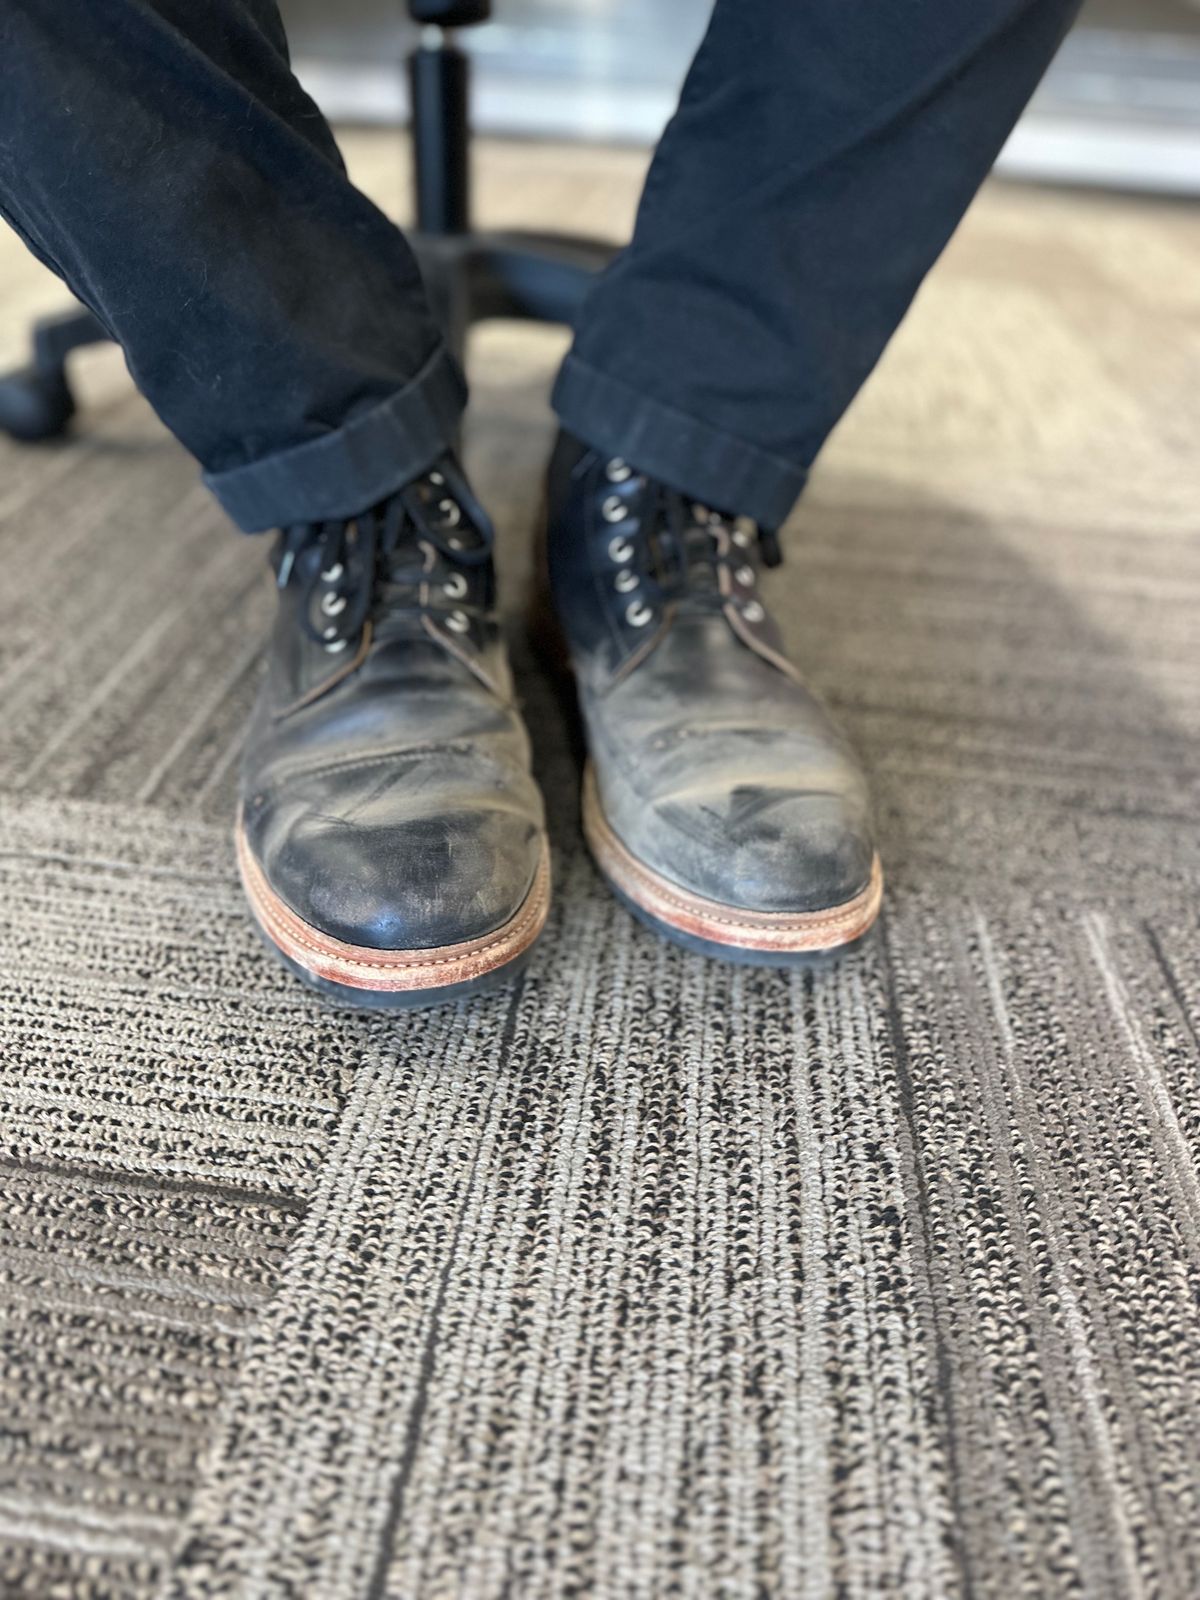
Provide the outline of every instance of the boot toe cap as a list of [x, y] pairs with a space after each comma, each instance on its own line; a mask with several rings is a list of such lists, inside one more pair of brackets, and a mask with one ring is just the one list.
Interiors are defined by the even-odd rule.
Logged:
[[835, 792], [796, 792], [783, 785], [749, 791], [736, 789], [663, 802], [643, 813], [626, 843], [642, 859], [666, 877], [706, 899], [755, 912], [804, 913], [840, 907], [862, 893], [871, 879], [876, 851], [865, 797]]
[[541, 832], [531, 818], [504, 809], [480, 807], [364, 828], [334, 817], [305, 812], [271, 828], [260, 828], [250, 841], [270, 887], [296, 915], [325, 935], [348, 945], [384, 951], [436, 950], [483, 938], [504, 925], [521, 909], [537, 872], [542, 846]]

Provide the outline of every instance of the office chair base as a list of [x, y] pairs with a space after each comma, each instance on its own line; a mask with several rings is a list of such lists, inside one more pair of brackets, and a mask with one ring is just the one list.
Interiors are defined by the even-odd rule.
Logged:
[[589, 238], [515, 231], [502, 233], [414, 234], [411, 239], [434, 311], [456, 358], [463, 360], [467, 332], [474, 323], [493, 318], [509, 318], [572, 325], [593, 282], [614, 254], [614, 246]]

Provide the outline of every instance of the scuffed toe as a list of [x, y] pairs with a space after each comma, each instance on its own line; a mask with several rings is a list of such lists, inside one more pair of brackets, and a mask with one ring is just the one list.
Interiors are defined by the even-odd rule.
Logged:
[[361, 828], [322, 814], [308, 813], [292, 819], [285, 830], [261, 824], [257, 830], [260, 865], [273, 889], [295, 914], [325, 935], [349, 945], [385, 951], [433, 950], [483, 938], [513, 918], [527, 897], [538, 866], [542, 836], [529, 819], [511, 811], [476, 809], [405, 821], [390, 827]]
[[752, 795], [735, 786], [728, 790], [655, 805], [637, 821], [626, 807], [632, 838], [618, 830], [633, 853], [688, 890], [711, 900], [757, 912], [797, 913], [830, 909], [853, 899], [869, 882], [875, 855], [867, 811], [838, 794], [798, 793], [786, 787], [755, 788]]

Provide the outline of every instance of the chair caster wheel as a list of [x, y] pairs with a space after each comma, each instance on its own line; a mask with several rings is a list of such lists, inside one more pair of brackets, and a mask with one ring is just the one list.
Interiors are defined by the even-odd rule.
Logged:
[[31, 366], [0, 377], [0, 430], [23, 442], [49, 440], [63, 435], [75, 410], [75, 403], [62, 368], [47, 371]]

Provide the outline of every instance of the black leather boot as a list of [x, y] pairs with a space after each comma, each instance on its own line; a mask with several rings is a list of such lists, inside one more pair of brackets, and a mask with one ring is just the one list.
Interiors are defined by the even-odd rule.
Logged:
[[265, 679], [249, 729], [243, 764], [237, 851], [243, 882], [258, 927], [286, 965], [310, 985], [351, 1004], [389, 1006], [430, 1004], [476, 992], [510, 976], [525, 960], [544, 923], [549, 903], [549, 861], [541, 798], [530, 773], [528, 738], [513, 700], [513, 686], [495, 614], [491, 527], [455, 463], [449, 458], [380, 507], [354, 520], [285, 530], [274, 549], [279, 608]]
[[790, 965], [858, 940], [878, 915], [882, 889], [864, 777], [843, 737], [788, 659], [757, 590], [760, 562], [778, 563], [775, 537], [746, 521], [708, 509], [567, 437], [560, 437], [549, 472], [547, 551], [552, 602], [569, 650], [590, 749], [583, 804], [584, 829], [597, 863], [621, 899], [657, 930], [685, 945], [726, 959], [766, 965]]

